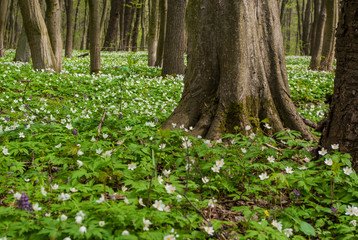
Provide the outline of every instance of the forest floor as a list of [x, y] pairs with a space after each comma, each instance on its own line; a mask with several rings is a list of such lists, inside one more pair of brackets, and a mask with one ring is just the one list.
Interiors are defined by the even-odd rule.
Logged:
[[[89, 57], [65, 59], [62, 74], [31, 70], [31, 65], [12, 62], [14, 51], [8, 51], [6, 57], [0, 61], [0, 239], [227, 239], [357, 239], [356, 221], [358, 216], [357, 189], [358, 177], [351, 167], [349, 155], [339, 153], [339, 145], [332, 145], [332, 149], [319, 149], [319, 157], [310, 156], [310, 148], [319, 146], [315, 143], [302, 140], [298, 132], [288, 130], [272, 135], [269, 130], [270, 123], [261, 118], [262, 123], [268, 130], [266, 134], [254, 134], [248, 126], [246, 133], [226, 134], [222, 140], [214, 142], [190, 135], [191, 126], [177, 126], [178, 130], [160, 130], [160, 126], [178, 104], [183, 88], [183, 76], [160, 78], [161, 69], [146, 66], [147, 53], [102, 53], [102, 74], [89, 76]], [[307, 70], [309, 57], [287, 57], [287, 66], [291, 95], [299, 111], [304, 117], [317, 122], [325, 116], [328, 106], [324, 103], [326, 95], [332, 93], [334, 74]], [[83, 52], [74, 52], [75, 57]]]

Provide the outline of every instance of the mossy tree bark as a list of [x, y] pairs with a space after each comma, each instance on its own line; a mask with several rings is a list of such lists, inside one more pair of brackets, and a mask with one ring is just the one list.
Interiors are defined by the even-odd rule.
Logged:
[[30, 48], [28, 42], [25, 29], [24, 26], [21, 31], [21, 32], [18, 43], [17, 44], [16, 52], [15, 56], [14, 61], [26, 62], [30, 62], [31, 58]]
[[165, 37], [164, 46], [163, 63], [162, 76], [174, 74], [184, 74], [185, 67], [184, 64], [185, 41], [184, 37], [185, 23], [186, 0], [168, 0], [168, 11], [167, 16]]
[[42, 15], [42, 12], [38, 1], [28, 0], [22, 0], [18, 2], [20, 7], [23, 19], [27, 19], [24, 22], [25, 29], [31, 51], [32, 60], [34, 69], [52, 69], [58, 72], [60, 71], [52, 48], [50, 39], [46, 25]]
[[65, 55], [67, 58], [71, 58], [72, 57], [73, 41], [73, 0], [67, 0], [65, 1], [66, 9], [66, 22], [67, 20], [66, 27], [66, 40], [65, 51]]
[[155, 64], [157, 57], [158, 37], [158, 28], [159, 6], [159, 0], [149, 0], [149, 18], [148, 39], [148, 66], [155, 66]]
[[308, 139], [312, 139], [312, 135], [303, 122], [296, 110], [289, 93], [280, 23], [279, 13], [276, 0], [262, 0], [258, 1], [246, 0], [233, 1], [229, 0], [189, 0], [187, 15], [188, 47], [188, 68], [184, 80], [184, 91], [178, 106], [168, 119], [163, 124], [163, 128], [171, 128], [173, 122], [186, 127], [193, 126], [192, 134], [214, 139], [219, 138], [223, 133], [235, 131], [235, 125], [242, 131], [248, 124], [256, 131], [260, 131], [261, 125], [259, 120], [268, 119], [274, 131], [283, 130], [285, 127], [299, 131]]
[[322, 134], [321, 143], [326, 149], [331, 149], [331, 144], [340, 144], [340, 152], [349, 153], [353, 156], [353, 166], [358, 172], [358, 54], [358, 3], [356, 0], [343, 0], [337, 33], [337, 63], [336, 76], [334, 84], [334, 92], [328, 115], [328, 122]]
[[1, 0], [0, 3], [0, 58], [5, 56], [4, 41], [4, 35], [6, 23], [6, 19], [8, 6], [8, 0]]
[[88, 1], [89, 7], [89, 29], [90, 51], [90, 72], [93, 73], [98, 73], [101, 69], [100, 49], [101, 36], [100, 19], [100, 15], [99, 0], [90, 0]]

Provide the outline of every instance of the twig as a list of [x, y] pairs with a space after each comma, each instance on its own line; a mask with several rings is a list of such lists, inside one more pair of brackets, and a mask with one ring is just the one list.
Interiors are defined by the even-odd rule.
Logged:
[[210, 223], [210, 222], [205, 216], [202, 211], [197, 208], [188, 198], [185, 193], [182, 193], [177, 190], [176, 191], [176, 192], [185, 198], [186, 198], [186, 199], [193, 208], [202, 216], [204, 220]]
[[318, 124], [308, 119], [307, 119], [300, 115], [301, 118], [306, 125], [313, 128], [314, 129], [316, 129], [318, 125]]
[[86, 53], [82, 54], [76, 57], [80, 58], [83, 57], [90, 55], [89, 54], [89, 53]]
[[102, 125], [106, 115], [107, 108], [104, 108], [104, 113], [100, 122], [97, 128], [98, 128], [98, 132], [97, 141], [98, 141], [100, 136], [101, 130]]
[[281, 151], [283, 149], [278, 148], [267, 143], [264, 143], [264, 145], [277, 151]]

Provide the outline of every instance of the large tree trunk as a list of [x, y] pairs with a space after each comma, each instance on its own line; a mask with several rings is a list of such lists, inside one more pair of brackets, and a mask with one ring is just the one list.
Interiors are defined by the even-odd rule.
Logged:
[[25, 28], [23, 27], [21, 32], [17, 47], [15, 56], [14, 61], [26, 62], [30, 62], [31, 58], [30, 49], [27, 38]]
[[135, 8], [135, 20], [132, 32], [132, 45], [131, 43], [132, 51], [136, 52], [137, 50], [138, 52], [138, 39], [139, 29], [140, 17], [141, 9], [143, 6], [142, 2], [144, 1], [142, 0], [140, 0], [138, 5]]
[[0, 3], [0, 58], [5, 56], [4, 41], [4, 35], [6, 24], [6, 20], [8, 5], [8, 0], [1, 0]]
[[150, 6], [149, 20], [148, 39], [148, 66], [155, 66], [155, 64], [157, 56], [156, 57], [158, 42], [158, 15], [159, 1], [157, 0], [149, 0]]
[[166, 31], [167, 11], [167, 0], [159, 0], [159, 4], [160, 20], [159, 36], [158, 40], [157, 53], [156, 52], [157, 57], [155, 65], [156, 66], [162, 67], [163, 65], [164, 50], [164, 46]]
[[185, 22], [186, 0], [168, 0], [168, 8], [166, 28], [166, 37], [165, 35], [163, 62], [162, 76], [174, 74], [184, 74], [185, 67], [184, 64], [184, 59], [185, 43], [184, 36]]
[[302, 39], [303, 51], [304, 55], [308, 56], [309, 55], [310, 37], [309, 32], [310, 28], [311, 10], [312, 0], [308, 0], [306, 5], [305, 10], [303, 24]]
[[334, 92], [328, 116], [328, 122], [322, 134], [321, 144], [326, 148], [331, 149], [331, 144], [339, 144], [340, 151], [344, 153], [350, 153], [353, 158], [353, 167], [358, 172], [358, 84], [358, 36], [357, 32], [358, 14], [358, 5], [356, 0], [343, 0], [337, 33], [337, 63], [336, 76], [334, 84]]
[[46, 14], [46, 24], [51, 43], [52, 49], [56, 59], [57, 69], [59, 73], [62, 69], [62, 60], [63, 46], [61, 34], [61, 12], [59, 0], [46, 0], [47, 7]]
[[322, 58], [321, 60], [319, 69], [325, 71], [332, 71], [333, 69], [333, 65], [335, 53], [335, 41], [336, 43], [335, 34], [338, 21], [338, 0], [326, 0], [327, 17], [326, 22], [324, 33], [323, 43], [322, 50]]
[[104, 43], [103, 50], [106, 51], [114, 51], [115, 49], [115, 45], [118, 32], [119, 22], [120, 12], [122, 1], [123, 0], [111, 0], [111, 6], [110, 17]]
[[[73, 32], [76, 33], [77, 31], [76, 32], [77, 28], [78, 18], [79, 7], [81, 2], [81, 0], [78, 0], [76, 9], [75, 14], [75, 18]], [[75, 42], [76, 38], [74, 36], [72, 39], [73, 43], [72, 41], [72, 46], [75, 46]]]
[[43, 18], [40, 6], [38, 1], [28, 0], [20, 0], [19, 3], [21, 10], [22, 15], [24, 20], [24, 24], [30, 47], [33, 64], [34, 69], [52, 69], [57, 72], [61, 72], [57, 65], [56, 58], [53, 52], [49, 36], [45, 22]]
[[66, 0], [66, 17], [67, 21], [66, 26], [66, 41], [65, 52], [65, 56], [69, 58], [72, 57], [72, 51], [73, 45], [72, 47], [73, 41], [73, 0]]
[[100, 29], [100, 17], [99, 0], [90, 0], [88, 1], [89, 7], [89, 28], [90, 50], [90, 72], [93, 73], [97, 73], [101, 70], [100, 47], [101, 34]]
[[297, 112], [289, 94], [288, 84], [280, 25], [279, 13], [276, 0], [262, 0], [258, 1], [246, 0], [205, 0], [201, 1], [189, 1], [187, 14], [188, 46], [188, 68], [184, 80], [184, 91], [178, 106], [168, 119], [163, 124], [163, 128], [171, 128], [173, 122], [186, 127], [193, 126], [192, 134], [214, 139], [227, 132], [235, 132], [236, 126], [242, 131], [249, 124], [252, 130], [258, 132], [263, 128], [259, 120], [268, 119], [273, 131], [283, 130], [285, 127], [300, 131], [307, 139], [312, 139], [312, 135], [305, 125]]
[[123, 41], [124, 49], [128, 51], [129, 50], [130, 50], [131, 29], [133, 19], [133, 15], [134, 7], [133, 0], [127, 0], [126, 3], [125, 7], [124, 22], [124, 30], [123, 28], [124, 33], [124, 37]]

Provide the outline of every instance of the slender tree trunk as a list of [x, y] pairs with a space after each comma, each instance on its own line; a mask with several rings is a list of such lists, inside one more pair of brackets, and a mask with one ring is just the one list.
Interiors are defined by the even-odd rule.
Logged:
[[287, 10], [286, 17], [286, 25], [285, 23], [286, 31], [286, 39], [285, 37], [286, 48], [285, 50], [286, 54], [290, 54], [291, 48], [291, 30], [292, 14], [292, 10], [291, 8]]
[[301, 24], [302, 26], [301, 22], [302, 18], [301, 20], [300, 2], [299, 0], [296, 0], [296, 9], [298, 22], [297, 29], [297, 37], [296, 46], [297, 44], [296, 50], [300, 49], [300, 55], [302, 54], [303, 50], [302, 44], [299, 43], [300, 39], [302, 39], [302, 29]]
[[338, 21], [338, 0], [326, 0], [327, 18], [324, 33], [322, 51], [322, 58], [320, 64], [320, 68], [318, 69], [325, 71], [332, 71], [333, 69], [333, 65], [335, 53], [335, 43], [336, 41], [335, 34]]
[[103, 0], [103, 6], [101, 19], [100, 24], [100, 30], [101, 36], [104, 28], [104, 26], [107, 16], [108, 8], [108, 0]]
[[83, 25], [84, 25], [82, 37], [81, 45], [80, 49], [83, 50], [86, 48], [87, 42], [87, 35], [88, 31], [86, 25], [87, 27], [88, 15], [87, 7], [88, 5], [88, 0], [86, 0], [85, 3], [85, 9], [84, 20]]
[[311, 38], [310, 49], [311, 57], [314, 50], [313, 49], [315, 48], [316, 38], [318, 30], [318, 24], [320, 17], [321, 1], [323, 0], [314, 0], [313, 5], [314, 8], [313, 21], [311, 32]]
[[23, 26], [20, 36], [16, 50], [14, 61], [26, 62], [30, 62], [31, 58], [30, 48], [28, 42], [28, 40], [26, 34], [25, 28]]
[[145, 1], [147, 0], [143, 0], [143, 6], [141, 10], [141, 32], [142, 30], [141, 38], [141, 42], [140, 47], [142, 51], [144, 51], [146, 47], [146, 20], [145, 7], [146, 9]]
[[0, 3], [0, 58], [5, 56], [4, 41], [4, 35], [6, 24], [6, 20], [8, 5], [9, 0], [1, 0]]
[[157, 57], [155, 65], [156, 66], [162, 67], [163, 65], [164, 50], [164, 46], [166, 31], [167, 11], [167, 0], [159, 0], [160, 21], [160, 26], [158, 43], [157, 52]]
[[51, 43], [52, 49], [56, 59], [57, 68], [56, 68], [59, 73], [62, 69], [62, 59], [63, 47], [61, 33], [61, 11], [60, 7], [59, 0], [46, 0], [47, 7], [46, 14], [46, 24]]
[[[12, 0], [11, 2], [10, 0], [10, 7], [8, 11], [6, 23], [6, 28], [4, 31], [9, 33], [11, 34], [4, 34], [4, 47], [6, 48], [5, 43], [6, 41], [8, 49], [9, 48], [11, 48], [14, 46], [12, 41], [14, 38], [15, 32], [16, 12], [17, 12], [14, 8], [14, 4], [15, 6], [17, 1]], [[1, 7], [1, 8], [0, 12], [6, 10]], [[6, 14], [0, 14], [3, 18]], [[4, 4], [6, 1], [3, 3], [2, 4], [0, 0], [0, 5]]]
[[339, 150], [343, 153], [350, 153], [352, 157], [352, 164], [355, 170], [358, 171], [358, 113], [357, 109], [358, 103], [358, 40], [356, 27], [358, 22], [358, 5], [356, 0], [344, 0], [342, 2], [337, 33], [337, 63], [336, 76], [334, 84], [334, 90], [328, 116], [328, 122], [322, 134], [321, 145], [330, 151], [332, 144], [339, 144]]
[[163, 128], [172, 128], [172, 123], [194, 128], [191, 134], [195, 136], [200, 135], [207, 138], [216, 139], [226, 132], [236, 132], [237, 129], [245, 131], [245, 126], [249, 125], [255, 132], [267, 131], [259, 120], [268, 119], [273, 131], [282, 130], [286, 127], [300, 131], [306, 137], [312, 140], [312, 135], [299, 116], [289, 95], [281, 30], [277, 27], [280, 23], [279, 14], [276, 0], [262, 0], [258, 1], [246, 0], [206, 0], [202, 1], [189, 1], [187, 18], [188, 30], [188, 68], [184, 80], [184, 90], [178, 106], [167, 120], [163, 123]]
[[104, 43], [103, 50], [106, 51], [113, 51], [115, 50], [116, 40], [118, 32], [120, 13], [120, 7], [122, 3], [122, 0], [112, 0], [111, 2], [111, 6], [110, 17]]
[[[75, 18], [73, 32], [76, 33], [77, 31], [78, 18], [79, 8], [81, 1], [82, 0], [78, 0], [75, 13]], [[73, 45], [76, 49], [75, 41], [76, 39], [73, 35], [72, 42], [72, 47]]]
[[138, 40], [139, 28], [140, 18], [141, 8], [143, 7], [142, 0], [140, 0], [139, 4], [135, 9], [135, 20], [132, 32], [132, 42], [131, 47], [132, 45], [132, 51], [136, 52], [137, 50], [138, 52]]
[[90, 0], [88, 1], [89, 7], [89, 27], [90, 49], [90, 72], [93, 73], [97, 73], [101, 70], [100, 47], [101, 38], [100, 29], [100, 17], [99, 0]]
[[67, 21], [66, 26], [67, 26], [66, 35], [66, 39], [65, 56], [69, 58], [73, 57], [72, 56], [72, 52], [73, 36], [73, 0], [66, 0], [67, 2], [66, 7], [66, 17]]
[[309, 32], [310, 28], [311, 10], [312, 0], [307, 0], [306, 6], [305, 9], [303, 24], [302, 39], [303, 51], [304, 55], [308, 56], [309, 55], [310, 37]]
[[125, 8], [126, 2], [127, 1], [129, 0], [123, 0], [123, 3], [121, 4], [120, 15], [120, 40], [119, 47], [120, 49], [124, 49], [125, 36], [124, 32], [125, 16], [125, 12], [126, 6]]
[[148, 39], [148, 66], [155, 66], [156, 58], [157, 60], [156, 52], [157, 54], [158, 38], [158, 13], [159, 1], [157, 0], [149, 0], [150, 6], [149, 20]]
[[283, 23], [284, 15], [285, 15], [286, 5], [288, 2], [288, 0], [282, 0], [281, 4], [280, 13], [280, 22]]
[[168, 0], [168, 9], [166, 29], [166, 36], [164, 46], [165, 51], [164, 52], [163, 63], [162, 76], [174, 74], [184, 74], [185, 67], [184, 64], [184, 59], [185, 43], [184, 36], [185, 22], [186, 0]]
[[312, 70], [317, 70], [319, 67], [321, 59], [322, 48], [323, 42], [323, 37], [325, 25], [326, 17], [326, 5], [324, 0], [323, 0], [321, 4], [321, 8], [318, 22], [315, 35], [315, 40], [314, 44], [311, 49], [311, 60], [309, 68]]
[[52, 69], [57, 72], [61, 72], [56, 61], [56, 58], [53, 52], [49, 35], [47, 31], [46, 25], [42, 15], [41, 9], [38, 1], [28, 0], [20, 0], [19, 3], [23, 19], [27, 19], [24, 22], [23, 20], [30, 47], [34, 70], [35, 69]]
[[126, 51], [130, 50], [131, 31], [131, 29], [133, 18], [133, 13], [134, 9], [133, 0], [127, 0], [126, 3], [125, 7], [124, 24], [124, 42], [123, 44]]

